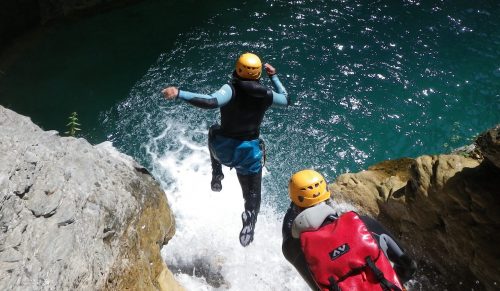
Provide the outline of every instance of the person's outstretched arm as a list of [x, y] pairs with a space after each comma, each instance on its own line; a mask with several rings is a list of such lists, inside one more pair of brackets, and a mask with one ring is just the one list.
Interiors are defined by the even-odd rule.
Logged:
[[233, 93], [231, 88], [228, 84], [224, 84], [218, 91], [208, 95], [181, 90], [176, 87], [168, 87], [162, 90], [165, 99], [169, 100], [173, 100], [179, 98], [197, 107], [208, 109], [212, 109], [221, 107], [229, 102], [232, 97]]
[[291, 104], [291, 101], [285, 88], [280, 81], [277, 75], [276, 74], [276, 69], [272, 66], [270, 64], [266, 63], [264, 67], [273, 85], [275, 91], [273, 91], [273, 105], [283, 106], [287, 106]]

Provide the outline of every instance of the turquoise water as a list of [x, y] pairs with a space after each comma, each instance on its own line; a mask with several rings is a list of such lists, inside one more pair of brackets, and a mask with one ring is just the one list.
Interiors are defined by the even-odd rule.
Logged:
[[[0, 68], [0, 103], [30, 117], [44, 129], [55, 129], [61, 132], [66, 131], [65, 125], [71, 112], [76, 111], [79, 115], [83, 131], [82, 135], [94, 143], [104, 141], [107, 134], [101, 126], [101, 114], [127, 98], [131, 90], [147, 71], [150, 65], [156, 61], [159, 55], [171, 49], [179, 34], [201, 25], [211, 15], [217, 12], [217, 1], [213, 1], [215, 6], [195, 0], [179, 1], [145, 1], [138, 5], [101, 13], [89, 18], [60, 21], [32, 32], [30, 37], [22, 41], [17, 51], [8, 55], [2, 55], [4, 66]], [[198, 10], [191, 9], [196, 3]]]
[[[29, 116], [42, 127], [63, 132], [67, 117], [73, 111], [77, 111], [83, 124], [83, 135], [93, 142], [99, 142], [111, 135], [114, 143], [127, 152], [135, 154], [142, 140], [139, 125], [130, 125], [132, 131], [121, 132], [118, 128], [134, 120], [126, 120], [126, 104], [132, 106], [135, 114], [165, 110], [184, 111], [201, 116], [209, 124], [216, 120], [217, 114], [192, 110], [183, 105], [172, 108], [156, 94], [164, 85], [173, 84], [195, 91], [211, 92], [227, 81], [236, 56], [243, 51], [254, 51], [277, 67], [283, 82], [294, 99], [292, 109], [271, 111], [263, 127], [264, 136], [268, 142], [270, 165], [281, 173], [307, 166], [317, 166], [331, 179], [342, 172], [357, 171], [380, 160], [442, 152], [448, 147], [460, 146], [469, 138], [500, 121], [499, 79], [500, 75], [498, 1], [441, 1], [435, 4], [427, 4], [420, 1], [405, 1], [390, 4], [374, 1], [254, 1], [233, 4], [216, 1], [208, 5], [201, 1], [181, 2], [146, 1], [141, 4], [79, 20], [54, 25], [41, 32], [43, 39], [31, 47], [5, 70], [0, 80], [1, 103]], [[141, 111], [140, 107], [153, 102], [148, 110]]]
[[[55, 129], [63, 133], [67, 117], [73, 110], [79, 113], [82, 126], [82, 135], [94, 143], [110, 140], [122, 151], [131, 155], [148, 167], [169, 191], [176, 194], [168, 198], [180, 214], [196, 206], [196, 199], [189, 199], [185, 207], [175, 206], [187, 195], [208, 190], [208, 154], [205, 149], [207, 128], [218, 120], [219, 111], [197, 109], [179, 101], [169, 102], [163, 100], [160, 91], [166, 85], [176, 85], [187, 90], [211, 93], [228, 81], [236, 58], [241, 52], [252, 51], [277, 68], [281, 80], [294, 100], [288, 109], [271, 109], [261, 129], [269, 151], [264, 180], [264, 210], [277, 213], [262, 216], [262, 220], [276, 221], [267, 225], [278, 232], [274, 238], [279, 241], [279, 220], [288, 202], [286, 194], [287, 181], [291, 173], [302, 168], [313, 167], [324, 173], [329, 182], [342, 173], [359, 171], [382, 160], [439, 153], [470, 143], [472, 137], [500, 122], [500, 4], [495, 1], [408, 1], [243, 1], [168, 1], [157, 1], [143, 3], [84, 19], [55, 24], [38, 32], [39, 39], [31, 43], [0, 75], [0, 104], [27, 115], [45, 129]], [[239, 192], [236, 181], [228, 180], [229, 190]], [[193, 182], [199, 182], [199, 187], [182, 193], [183, 187], [191, 187]], [[173, 259], [167, 259], [170, 266], [182, 264]], [[236, 235], [239, 219], [236, 215], [236, 229], [229, 234]], [[185, 222], [178, 218], [180, 233]], [[288, 289], [301, 288], [293, 284]], [[215, 204], [222, 211], [226, 207]]]
[[500, 72], [499, 51], [500, 38], [499, 3], [494, 1], [442, 1], [432, 4], [415, 1], [402, 1], [390, 4], [374, 1], [252, 1], [239, 4], [217, 1], [208, 4], [198, 1], [146, 1], [140, 4], [79, 20], [57, 23], [38, 32], [40, 39], [32, 44], [4, 70], [0, 80], [1, 104], [29, 116], [43, 128], [64, 132], [67, 115], [74, 111], [79, 112], [83, 136], [95, 143], [110, 139], [116, 146], [150, 166], [151, 162], [140, 147], [152, 136], [163, 130], [166, 115], [191, 127], [207, 126], [218, 120], [217, 112], [194, 109], [185, 104], [173, 105], [162, 100], [158, 91], [170, 83], [192, 91], [212, 92], [228, 81], [235, 58], [243, 51], [254, 51], [277, 68], [283, 82], [293, 99], [293, 106], [287, 110], [275, 109], [269, 113], [262, 130], [268, 146], [269, 169], [274, 173], [269, 186], [281, 192], [290, 173], [304, 167], [314, 167], [322, 171], [330, 181], [343, 172], [360, 170], [381, 160], [444, 152], [467, 143], [478, 133], [500, 122]]

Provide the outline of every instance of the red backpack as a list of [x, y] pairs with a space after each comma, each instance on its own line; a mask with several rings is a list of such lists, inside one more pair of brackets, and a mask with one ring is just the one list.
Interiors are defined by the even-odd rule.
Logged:
[[301, 232], [300, 237], [302, 249], [309, 267], [318, 286], [323, 290], [340, 290], [344, 291], [351, 290], [403, 290], [402, 286], [390, 262], [380, 248], [377, 242], [368, 230], [366, 226], [355, 212], [347, 212], [331, 223], [325, 225], [316, 230]]

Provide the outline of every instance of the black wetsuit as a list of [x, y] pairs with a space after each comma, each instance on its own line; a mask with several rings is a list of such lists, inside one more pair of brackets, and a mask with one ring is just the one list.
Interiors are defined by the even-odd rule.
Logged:
[[[386, 254], [389, 260], [393, 262], [395, 271], [403, 283], [410, 279], [416, 269], [416, 264], [404, 251], [400, 244], [379, 222], [368, 216], [360, 216], [360, 217], [379, 244], [381, 248]], [[312, 290], [320, 290], [317, 285], [312, 275], [309, 270], [304, 254], [301, 248], [300, 239], [293, 238], [291, 232], [294, 219], [300, 213], [300, 209], [292, 203], [291, 203], [284, 218], [282, 229], [283, 240], [282, 245], [282, 252], [285, 257], [296, 269]]]
[[226, 137], [241, 140], [253, 140], [259, 138], [261, 124], [263, 120], [265, 112], [273, 103], [273, 91], [262, 85], [257, 80], [247, 80], [241, 79], [234, 74], [231, 82], [231, 86], [233, 90], [233, 97], [227, 104], [220, 108], [221, 116], [221, 121], [220, 134]]

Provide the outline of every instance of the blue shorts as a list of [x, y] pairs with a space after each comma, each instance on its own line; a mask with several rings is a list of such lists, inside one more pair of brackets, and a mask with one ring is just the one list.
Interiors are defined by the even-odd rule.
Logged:
[[262, 159], [263, 155], [260, 146], [260, 140], [256, 139], [247, 141], [243, 141], [218, 135], [215, 135], [209, 142], [209, 149], [215, 159], [227, 167], [235, 168], [238, 174], [245, 175], [257, 174], [262, 168]]

